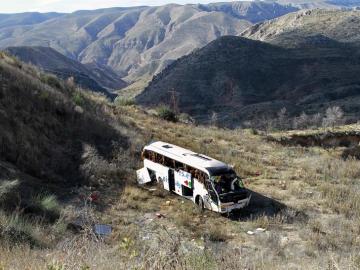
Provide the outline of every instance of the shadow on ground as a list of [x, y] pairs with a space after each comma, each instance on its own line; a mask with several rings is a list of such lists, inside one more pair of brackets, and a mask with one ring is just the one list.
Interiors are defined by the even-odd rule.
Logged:
[[306, 222], [307, 218], [306, 214], [302, 212], [292, 208], [272, 198], [268, 197], [264, 195], [251, 190], [249, 190], [251, 193], [251, 200], [249, 205], [245, 208], [234, 211], [226, 216], [233, 221], [246, 221], [255, 219], [258, 217], [264, 216], [270, 218], [278, 216], [283, 222], [288, 223], [292, 223], [296, 221], [302, 222]]

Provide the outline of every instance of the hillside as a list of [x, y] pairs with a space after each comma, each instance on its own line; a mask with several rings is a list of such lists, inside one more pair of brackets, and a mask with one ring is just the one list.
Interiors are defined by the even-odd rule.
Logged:
[[296, 13], [286, 15], [282, 17], [266, 22], [257, 24], [243, 32], [241, 36], [248, 38], [264, 41], [283, 46], [291, 47], [301, 45], [306, 42], [306, 39], [312, 39], [312, 42], [323, 43], [327, 43], [326, 39], [337, 40], [335, 41], [346, 43], [360, 43], [360, 35], [358, 30], [360, 26], [360, 11], [317, 10], [308, 11], [300, 11]]
[[200, 5], [201, 8], [206, 11], [220, 11], [235, 17], [246, 20], [252, 23], [255, 23], [279, 17], [290, 12], [298, 11], [298, 8], [292, 7], [288, 4], [282, 5], [274, 1], [273, 3], [267, 3], [263, 1], [234, 1], [227, 3], [212, 3], [205, 5]]
[[33, 67], [17, 61], [3, 53], [0, 53], [1, 90], [0, 99], [0, 122], [1, 126], [0, 135], [0, 162], [6, 162], [15, 166], [21, 171], [33, 177], [44, 180], [46, 184], [60, 186], [75, 186], [81, 183], [87, 183], [90, 177], [89, 173], [96, 173], [96, 169], [87, 166], [87, 161], [84, 155], [85, 151], [90, 151], [93, 158], [103, 159], [104, 165], [111, 161], [113, 151], [125, 151], [129, 145], [128, 138], [109, 124], [112, 122], [111, 115], [107, 115], [104, 98], [95, 96], [89, 96], [84, 92], [77, 89], [73, 82], [63, 82], [52, 75], [41, 73]]
[[329, 105], [336, 105], [341, 106], [348, 116], [357, 118], [360, 112], [357, 104], [359, 100], [359, 79], [357, 73], [360, 63], [353, 60], [358, 58], [359, 52], [358, 47], [346, 46], [335, 41], [328, 42], [320, 45], [310, 43], [306, 46], [298, 48], [289, 49], [239, 37], [222, 37], [203, 48], [178, 60], [156, 76], [145, 90], [136, 99], [139, 104], [152, 107], [164, 104], [172, 105], [169, 91], [173, 90], [177, 92], [178, 105], [180, 112], [188, 113], [201, 123], [209, 123], [214, 112], [217, 113], [218, 124], [229, 126], [235, 126], [246, 121], [253, 120], [255, 125], [259, 123], [261, 119], [268, 120], [276, 117], [276, 113], [283, 107], [287, 108], [289, 116], [299, 115], [303, 111], [312, 114], [324, 111]]
[[80, 11], [69, 14], [65, 14], [38, 24], [26, 24], [2, 28], [0, 35], [0, 48], [12, 46], [40, 46], [51, 47], [68, 57], [75, 59], [84, 64], [94, 64], [100, 69], [110, 68], [123, 78], [130, 81], [142, 78], [148, 79], [172, 61], [198, 48], [223, 35], [236, 35], [245, 30], [252, 23], [274, 18], [293, 11], [294, 7], [280, 5], [275, 3], [255, 2], [250, 2], [223, 3], [208, 5], [169, 5], [154, 7], [115, 8], [88, 11]]
[[107, 89], [118, 89], [123, 87], [127, 84], [120, 79], [117, 75], [110, 70], [100, 70], [95, 67], [90, 66], [86, 66], [75, 60], [66, 57], [49, 47], [8, 47], [5, 51], [26, 63], [30, 63], [42, 69], [47, 72], [52, 73], [63, 79], [68, 79], [69, 77], [73, 77], [76, 83], [84, 88], [90, 89], [96, 92], [100, 92], [111, 98], [115, 96], [110, 93]]
[[263, 0], [266, 2], [275, 2], [282, 5], [290, 5], [297, 8], [302, 9], [352, 9], [356, 8], [360, 6], [360, 1], [358, 0]]
[[[341, 157], [345, 146], [331, 148], [287, 146], [268, 141], [268, 137], [249, 130], [229, 130], [167, 122], [134, 106], [115, 107], [102, 97], [78, 89], [73, 85], [41, 72], [2, 53], [0, 57], [0, 144], [0, 266], [6, 269], [189, 269], [288, 269], [295, 265], [299, 269], [322, 269], [339, 265], [349, 269], [358, 269], [360, 245], [359, 238], [359, 162], [351, 157], [345, 160]], [[247, 208], [226, 217], [208, 211], [202, 213], [189, 201], [154, 187], [144, 188], [135, 185], [135, 172], [141, 165], [140, 155], [142, 147], [151, 140], [164, 140], [209, 155], [233, 165], [252, 193], [252, 204]], [[108, 224], [113, 229], [109, 237], [94, 235], [93, 224]], [[358, 125], [345, 128], [336, 128], [336, 134], [351, 129], [359, 130]], [[281, 133], [271, 134], [274, 138], [288, 136]], [[249, 234], [257, 228], [263, 228], [264, 232]], [[312, 135], [320, 131], [309, 131]]]

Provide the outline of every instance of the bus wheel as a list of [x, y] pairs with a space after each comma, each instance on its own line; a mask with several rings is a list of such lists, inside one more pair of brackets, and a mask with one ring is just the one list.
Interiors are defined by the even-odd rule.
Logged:
[[197, 202], [198, 207], [201, 212], [204, 211], [204, 204], [203, 200], [199, 195]]

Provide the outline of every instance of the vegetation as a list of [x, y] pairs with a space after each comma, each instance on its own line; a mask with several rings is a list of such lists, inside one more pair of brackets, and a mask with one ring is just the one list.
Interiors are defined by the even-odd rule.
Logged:
[[[356, 269], [360, 267], [360, 231], [359, 194], [360, 164], [353, 156], [343, 160], [342, 152], [352, 146], [335, 143], [330, 147], [314, 144], [304, 145], [283, 143], [251, 129], [238, 129], [232, 130], [166, 121], [135, 106], [114, 106], [103, 97], [82, 91], [68, 82], [59, 81], [61, 88], [56, 88], [41, 81], [38, 70], [26, 65], [17, 65], [12, 58], [2, 54], [0, 61], [1, 80], [0, 97], [0, 192], [1, 196], [0, 229], [0, 267], [7, 269], [248, 269], [288, 269], [294, 265], [300, 269]], [[209, 155], [233, 165], [253, 194], [251, 204], [247, 209], [224, 216], [207, 211], [199, 212], [193, 203], [173, 194], [136, 185], [135, 170], [141, 166], [140, 155], [142, 146], [152, 140], [164, 140]], [[324, 138], [323, 133], [357, 136], [358, 125], [331, 128], [271, 133], [272, 138], [294, 138], [302, 134], [312, 135], [317, 138]], [[113, 228], [110, 237], [100, 237], [94, 233], [93, 224], [108, 224]], [[78, 105], [72, 98], [79, 92], [83, 98], [82, 113], [75, 109]], [[246, 231], [253, 231], [260, 227], [266, 231], [249, 236]]]
[[155, 110], [157, 111], [157, 115], [162, 119], [169, 121], [175, 122], [177, 121], [177, 117], [176, 113], [167, 106], [160, 106]]
[[130, 98], [125, 98], [119, 97], [115, 99], [115, 104], [118, 106], [128, 106], [135, 105], [135, 100]]
[[[288, 14], [278, 19], [268, 22], [264, 22], [249, 28], [239, 36], [228, 36], [222, 37], [195, 51], [174, 61], [154, 77], [145, 90], [136, 97], [137, 103], [154, 109], [160, 104], [169, 104], [173, 103], [168, 89], [172, 89], [177, 92], [179, 111], [190, 114], [199, 124], [216, 124], [222, 127], [251, 127], [265, 129], [277, 128], [281, 126], [273, 121], [278, 115], [282, 108], [286, 108], [286, 117], [289, 121], [290, 128], [303, 129], [313, 126], [330, 125], [341, 118], [345, 123], [355, 123], [359, 117], [357, 71], [360, 67], [353, 60], [353, 56], [358, 54], [360, 36], [356, 30], [359, 26], [360, 11], [349, 11], [308, 10]], [[326, 111], [330, 108], [341, 108], [341, 112]], [[320, 122], [328, 114], [332, 114], [330, 118], [326, 117], [324, 122]]]

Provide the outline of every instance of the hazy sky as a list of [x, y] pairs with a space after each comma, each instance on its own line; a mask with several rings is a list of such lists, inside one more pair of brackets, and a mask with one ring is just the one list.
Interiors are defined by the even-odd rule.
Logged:
[[109, 7], [133, 6], [146, 5], [160, 5], [172, 3], [177, 3], [181, 4], [190, 3], [201, 3], [218, 2], [222, 1], [200, 0], [175, 0], [171, 1], [161, 0], [97, 0], [0, 0], [0, 13], [13, 13], [35, 11], [46, 12], [50, 11], [65, 12], [71, 12], [75, 10], [86, 9], [93, 9]]

